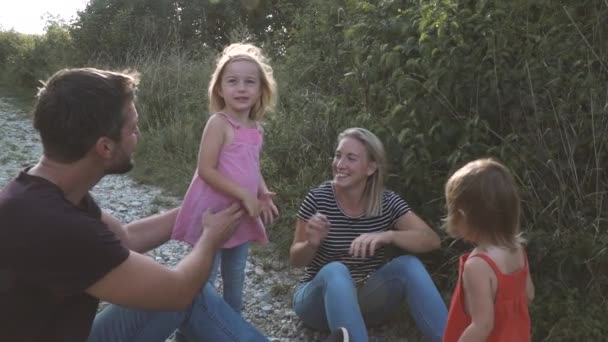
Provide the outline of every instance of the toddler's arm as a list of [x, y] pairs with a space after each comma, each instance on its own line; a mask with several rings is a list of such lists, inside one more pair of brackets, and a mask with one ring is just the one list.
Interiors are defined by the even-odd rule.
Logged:
[[458, 342], [479, 341], [485, 341], [491, 333], [494, 325], [494, 294], [492, 288], [492, 280], [496, 281], [494, 272], [488, 264], [481, 258], [474, 257], [468, 259], [465, 264], [463, 272], [463, 283], [466, 303], [465, 305], [472, 320], [471, 324], [466, 328]]
[[530, 273], [529, 268], [528, 271], [526, 283], [526, 291], [528, 302], [529, 303], [531, 303], [533, 300], [535, 296], [535, 289]]

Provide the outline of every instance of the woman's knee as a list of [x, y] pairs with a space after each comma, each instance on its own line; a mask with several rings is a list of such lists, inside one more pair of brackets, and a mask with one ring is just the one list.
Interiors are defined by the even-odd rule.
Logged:
[[329, 285], [336, 285], [340, 284], [341, 285], [354, 284], [352, 277], [349, 270], [343, 263], [334, 261], [327, 264], [320, 269], [319, 274], [325, 281]]
[[417, 256], [410, 255], [403, 255], [394, 259], [390, 262], [391, 266], [395, 268], [395, 271], [399, 274], [403, 274], [410, 278], [418, 276], [428, 276], [428, 273], [424, 265]]
[[346, 265], [341, 262], [335, 261], [334, 261], [327, 264], [320, 269], [319, 273], [321, 273], [325, 275], [335, 276], [336, 277], [346, 277], [350, 278], [350, 272]]
[[414, 268], [424, 267], [422, 263], [419, 258], [413, 255], [402, 255], [398, 257], [397, 257], [390, 262], [394, 262], [398, 264], [402, 267], [407, 268], [413, 267]]

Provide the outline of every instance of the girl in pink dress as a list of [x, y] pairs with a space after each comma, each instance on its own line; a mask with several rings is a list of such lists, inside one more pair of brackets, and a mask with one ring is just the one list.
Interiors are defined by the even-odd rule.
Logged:
[[209, 86], [210, 111], [214, 113], [207, 122], [203, 133], [199, 151], [198, 166], [185, 197], [174, 227], [172, 238], [194, 244], [202, 233], [201, 228], [202, 215], [207, 210], [218, 211], [239, 201], [248, 214], [240, 223], [235, 232], [215, 258], [209, 281], [213, 285], [220, 266], [223, 282], [223, 298], [237, 312], [241, 313], [244, 276], [249, 242], [268, 243], [264, 224], [270, 224], [279, 213], [271, 198], [276, 194], [269, 191], [260, 172], [260, 155], [263, 139], [263, 131], [260, 123], [265, 113], [275, 105], [276, 87], [272, 70], [259, 48], [249, 44], [230, 44], [220, 55]]

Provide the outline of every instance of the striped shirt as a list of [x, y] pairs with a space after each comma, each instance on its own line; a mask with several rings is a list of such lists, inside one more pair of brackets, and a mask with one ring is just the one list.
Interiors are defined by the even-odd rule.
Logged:
[[306, 268], [301, 284], [312, 280], [319, 270], [328, 263], [336, 261], [342, 262], [349, 270], [354, 281], [358, 284], [383, 265], [385, 261], [384, 247], [378, 249], [373, 256], [364, 258], [350, 256], [349, 251], [352, 240], [365, 233], [382, 232], [392, 229], [396, 221], [403, 215], [410, 211], [408, 204], [398, 195], [392, 191], [384, 190], [382, 197], [382, 212], [379, 216], [367, 217], [363, 215], [356, 217], [352, 217], [345, 214], [336, 201], [333, 185], [329, 180], [308, 193], [300, 207], [297, 217], [307, 222], [314, 214], [318, 212], [326, 216], [330, 224], [330, 228], [328, 234], [319, 247], [311, 263]]

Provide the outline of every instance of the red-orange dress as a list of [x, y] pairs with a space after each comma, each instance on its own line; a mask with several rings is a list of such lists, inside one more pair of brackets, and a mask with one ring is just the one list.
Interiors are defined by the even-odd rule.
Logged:
[[[525, 264], [523, 268], [510, 274], [503, 274], [493, 260], [485, 254], [475, 254], [470, 257], [480, 257], [490, 265], [497, 277], [497, 287], [494, 306], [494, 327], [486, 342], [529, 342], [531, 338], [531, 328], [526, 290], [526, 283], [528, 271], [528, 264], [527, 257], [524, 252]], [[460, 257], [458, 282], [453, 294], [449, 310], [447, 323], [442, 342], [457, 342], [464, 331], [471, 323], [471, 316], [465, 312], [465, 296], [462, 277], [464, 266], [470, 254], [465, 254]]]

